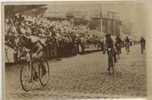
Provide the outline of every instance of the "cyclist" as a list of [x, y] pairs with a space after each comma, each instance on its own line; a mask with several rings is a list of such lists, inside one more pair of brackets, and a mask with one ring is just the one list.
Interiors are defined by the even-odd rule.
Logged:
[[145, 48], [145, 40], [142, 36], [140, 40], [141, 49], [141, 53], [142, 55]]
[[119, 35], [118, 34], [115, 40], [115, 46], [117, 50], [117, 55], [119, 56], [121, 53], [122, 40], [121, 39]]
[[[33, 60], [40, 60], [42, 56], [43, 57], [44, 56], [44, 52], [45, 44], [41, 41], [40, 37], [37, 36], [36, 33], [31, 34], [27, 33], [25, 34], [27, 35], [20, 35], [20, 40], [18, 45], [22, 48], [22, 52], [21, 56], [25, 56], [27, 61], [30, 62], [32, 57]], [[42, 75], [45, 75], [46, 71], [44, 67], [42, 67]], [[35, 81], [38, 77], [38, 76], [35, 71], [34, 77], [33, 77]], [[28, 52], [30, 53], [27, 53]]]
[[113, 69], [114, 65], [114, 62], [116, 62], [115, 51], [114, 47], [114, 43], [113, 39], [112, 39], [110, 34], [106, 34], [105, 39], [105, 43], [104, 41], [105, 45], [105, 50], [107, 51], [108, 57], [108, 69], [107, 69], [110, 75], [111, 73], [111, 67], [114, 73], [114, 67]]
[[125, 40], [125, 46], [127, 54], [130, 52], [130, 40], [128, 36], [127, 36]]

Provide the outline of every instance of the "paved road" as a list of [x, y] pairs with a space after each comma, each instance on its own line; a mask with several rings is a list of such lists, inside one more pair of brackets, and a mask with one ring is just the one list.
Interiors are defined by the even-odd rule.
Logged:
[[62, 98], [62, 99], [71, 98], [92, 98], [97, 97], [95, 98], [105, 97], [103, 98], [112, 97], [145, 97], [146, 95], [146, 73], [145, 58], [145, 54], [141, 55], [139, 50], [139, 46], [135, 46], [131, 48], [131, 52], [128, 56], [124, 50], [119, 61], [116, 65], [115, 70], [116, 68], [116, 72], [115, 76], [112, 76], [108, 75], [106, 68], [107, 68], [107, 56], [102, 54], [102, 52], [96, 52], [83, 55], [79, 55], [75, 56], [74, 57], [64, 58], [59, 61], [53, 60], [49, 61], [50, 67], [50, 79], [49, 84], [44, 88], [40, 88], [42, 87], [38, 84], [40, 83], [35, 83], [35, 88], [34, 86], [32, 91], [27, 93], [22, 90], [19, 79], [19, 74], [20, 67], [19, 65], [7, 66], [6, 67], [6, 96], [8, 100], [34, 100], [32, 99], [41, 100], [50, 100], [49, 98], [57, 99]]

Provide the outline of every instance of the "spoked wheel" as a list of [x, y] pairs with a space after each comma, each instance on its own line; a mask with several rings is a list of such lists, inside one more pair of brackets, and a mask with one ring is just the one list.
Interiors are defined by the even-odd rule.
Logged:
[[20, 82], [23, 90], [27, 92], [31, 90], [32, 88], [32, 84], [33, 86], [32, 81], [32, 68], [29, 63], [26, 62], [21, 68], [20, 73]]
[[42, 86], [46, 86], [49, 80], [49, 65], [47, 61], [48, 60], [41, 60], [39, 66], [39, 79]]

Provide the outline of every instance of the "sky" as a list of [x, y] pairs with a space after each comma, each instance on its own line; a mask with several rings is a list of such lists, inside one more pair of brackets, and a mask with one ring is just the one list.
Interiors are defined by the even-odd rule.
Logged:
[[47, 15], [59, 15], [63, 16], [66, 12], [81, 12], [81, 15], [87, 15], [88, 19], [91, 16], [96, 15], [100, 13], [101, 10], [104, 16], [105, 15], [106, 15], [108, 11], [111, 11], [116, 13], [117, 18], [119, 18], [125, 24], [131, 25], [133, 30], [132, 29], [133, 33], [132, 34], [136, 36], [139, 36], [144, 35], [145, 31], [146, 17], [146, 13], [144, 8], [144, 4], [135, 2], [84, 2], [80, 1], [82, 2], [52, 2], [48, 4], [48, 10], [46, 12]]

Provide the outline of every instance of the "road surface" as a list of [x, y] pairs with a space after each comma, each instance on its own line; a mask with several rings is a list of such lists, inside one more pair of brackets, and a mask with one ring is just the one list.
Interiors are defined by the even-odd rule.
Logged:
[[121, 58], [115, 66], [115, 70], [116, 70], [115, 76], [109, 75], [108, 74], [106, 68], [107, 70], [107, 55], [102, 54], [102, 52], [95, 52], [82, 55], [78, 55], [73, 57], [63, 58], [60, 60], [49, 60], [50, 70], [50, 79], [48, 84], [46, 87], [42, 88], [39, 83], [35, 83], [35, 84], [32, 91], [28, 92], [24, 92], [21, 87], [19, 79], [20, 69], [21, 66], [17, 65], [7, 66], [5, 67], [6, 73], [5, 72], [6, 84], [6, 89], [5, 91], [7, 100], [50, 100], [50, 98], [54, 99], [58, 99], [60, 98], [64, 99], [69, 98], [94, 98], [125, 97], [145, 97], [146, 95], [146, 73], [145, 58], [145, 54], [141, 55], [139, 46], [133, 46], [132, 48], [131, 46], [131, 51], [128, 56], [125, 51], [124, 49], [120, 57]]

